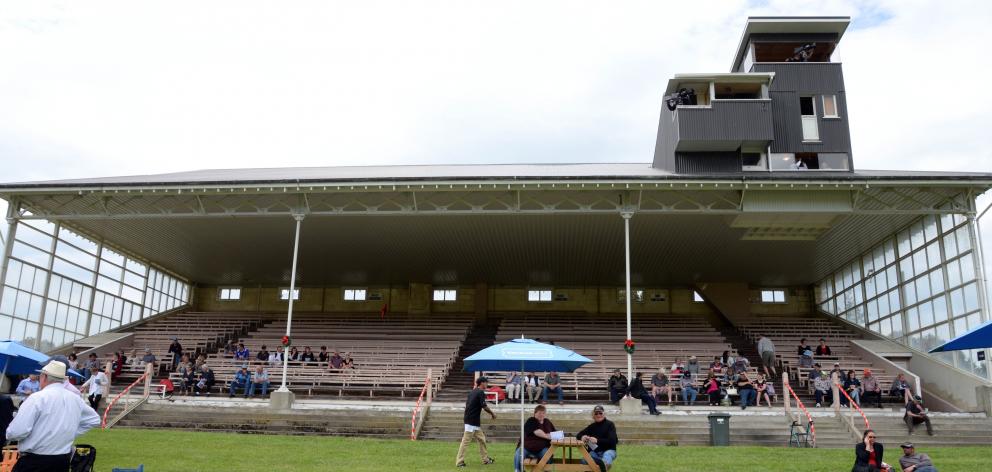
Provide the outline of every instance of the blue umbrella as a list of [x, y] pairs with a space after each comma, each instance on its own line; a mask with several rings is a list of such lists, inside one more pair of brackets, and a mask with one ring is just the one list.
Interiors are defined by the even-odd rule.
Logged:
[[[515, 371], [519, 369], [521, 376], [527, 371], [539, 371], [572, 372], [578, 368], [593, 361], [572, 351], [561, 347], [542, 343], [521, 337], [486, 348], [464, 359], [465, 371]], [[523, 444], [524, 438], [524, 395], [520, 394], [520, 417], [521, 433], [520, 444], [521, 464], [524, 458]]]
[[929, 351], [930, 353], [973, 349], [979, 349], [992, 347], [992, 321], [990, 321]]
[[16, 341], [9, 340], [5, 341], [0, 341], [0, 365], [2, 365], [2, 375], [11, 374], [19, 375], [35, 373], [39, 369], [48, 361], [49, 356], [33, 349], [27, 347]]

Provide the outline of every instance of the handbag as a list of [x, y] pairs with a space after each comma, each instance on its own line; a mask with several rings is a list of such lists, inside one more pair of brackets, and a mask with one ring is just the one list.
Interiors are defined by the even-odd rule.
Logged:
[[727, 395], [729, 395], [733, 396], [734, 395], [738, 395], [738, 389], [733, 387], [730, 387], [726, 389]]

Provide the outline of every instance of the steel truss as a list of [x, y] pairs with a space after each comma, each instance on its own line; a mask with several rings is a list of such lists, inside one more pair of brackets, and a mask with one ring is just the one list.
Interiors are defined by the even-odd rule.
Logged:
[[229, 217], [315, 215], [384, 215], [617, 213], [627, 211], [647, 213], [730, 215], [744, 213], [744, 202], [749, 191], [813, 192], [820, 191], [849, 192], [851, 203], [848, 214], [871, 215], [973, 214], [977, 187], [958, 184], [925, 186], [917, 184], [764, 183], [652, 182], [631, 182], [505, 183], [383, 184], [327, 186], [274, 186], [129, 188], [58, 191], [52, 189], [3, 195], [8, 200], [16, 201], [14, 218], [57, 220]]

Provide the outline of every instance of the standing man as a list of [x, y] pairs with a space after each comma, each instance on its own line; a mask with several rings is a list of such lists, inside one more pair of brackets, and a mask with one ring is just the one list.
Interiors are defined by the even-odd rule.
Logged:
[[66, 391], [63, 385], [66, 374], [65, 365], [54, 361], [48, 363], [40, 372], [40, 380], [41, 390], [27, 398], [21, 405], [18, 413], [7, 429], [6, 436], [8, 441], [19, 441], [20, 457], [12, 472], [42, 472], [69, 469], [72, 447], [76, 436], [84, 433], [100, 424], [100, 418], [79, 396]]
[[485, 392], [488, 386], [486, 377], [479, 377], [476, 381], [476, 387], [469, 393], [466, 403], [464, 415], [464, 431], [456, 459], [456, 467], [467, 467], [464, 460], [466, 447], [474, 440], [478, 442], [483, 465], [493, 464], [494, 460], [488, 453], [485, 434], [481, 430], [481, 413], [484, 409], [495, 420], [496, 416], [487, 405]]
[[596, 462], [602, 472], [606, 472], [615, 460], [617, 454], [616, 450], [618, 439], [614, 423], [606, 418], [604, 408], [597, 404], [592, 411], [593, 422], [576, 435], [577, 439], [584, 442], [592, 459]]
[[932, 461], [927, 454], [920, 453], [916, 453], [914, 444], [910, 442], [906, 442], [901, 445], [904, 455], [898, 459], [903, 472], [938, 472]]
[[41, 386], [40, 387], [39, 379], [37, 374], [30, 374], [29, 377], [20, 381], [15, 391], [16, 394], [24, 399], [40, 390]]
[[[171, 343], [168, 349], [168, 353], [172, 354], [172, 370], [174, 370], [180, 361], [183, 354], [183, 350], [182, 346], [179, 342], [177, 337], [171, 337]], [[230, 341], [228, 341], [228, 345], [232, 345]]]
[[763, 367], [766, 377], [772, 376], [776, 375], [775, 364], [776, 357], [775, 346], [772, 340], [764, 335], [760, 335], [757, 346], [762, 361]]
[[103, 396], [105, 387], [110, 384], [105, 372], [99, 370], [92, 374], [89, 381], [88, 398], [90, 406], [96, 411], [98, 411], [101, 400]]

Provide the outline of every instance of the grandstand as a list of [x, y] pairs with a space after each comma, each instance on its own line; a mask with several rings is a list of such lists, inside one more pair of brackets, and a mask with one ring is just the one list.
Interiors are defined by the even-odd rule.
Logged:
[[[459, 409], [473, 381], [462, 360], [477, 349], [523, 335], [571, 348], [594, 361], [562, 379], [567, 403], [551, 412], [574, 432], [593, 404], [606, 401], [609, 372], [629, 365], [623, 346], [629, 328], [637, 347], [630, 366], [648, 376], [678, 357], [698, 356], [703, 376], [711, 360], [725, 351], [749, 357], [753, 373], [762, 369], [755, 338], [764, 333], [777, 344], [776, 368], [790, 373], [774, 379], [779, 396], [776, 406], [751, 409], [689, 405], [664, 406], [661, 420], [614, 408], [624, 441], [669, 444], [705, 444], [707, 413], [724, 410], [736, 416], [731, 429], [738, 443], [786, 446], [796, 407], [816, 420], [820, 446], [848, 446], [863, 426], [849, 426], [845, 410], [815, 409], [794, 349], [800, 338], [828, 338], [834, 353], [817, 361], [859, 371], [870, 366], [887, 389], [895, 375], [905, 373], [935, 415], [939, 434], [918, 444], [988, 444], [992, 395], [988, 365], [973, 353], [930, 355], [924, 351], [989, 319], [975, 226], [976, 198], [992, 186], [992, 174], [857, 170], [852, 163], [841, 67], [829, 58], [849, 22], [848, 18], [750, 18], [731, 73], [678, 75], [668, 84], [669, 94], [693, 87], [696, 95], [663, 108], [654, 163], [392, 166], [211, 170], [163, 174], [0, 184], [0, 197], [10, 202], [0, 290], [0, 334], [51, 352], [95, 353], [110, 362], [113, 352], [151, 349], [161, 362], [149, 383], [172, 375], [166, 346], [177, 336], [189, 353], [203, 354], [218, 377], [212, 398], [142, 399], [136, 410], [123, 412], [119, 426], [240, 430], [244, 432], [409, 437], [413, 410], [421, 413], [413, 437], [449, 439], [460, 433]], [[266, 400], [227, 399], [225, 386], [243, 362], [222, 350], [228, 340], [243, 343], [253, 352], [278, 348], [287, 334], [293, 346], [349, 352], [356, 368], [336, 371], [321, 363], [288, 362], [286, 387], [297, 396], [292, 408], [272, 408]], [[884, 409], [863, 412], [888, 437], [903, 437], [899, 400], [887, 397]], [[825, 47], [803, 63], [772, 56], [809, 39]], [[503, 416], [486, 431], [497, 440], [512, 441], [513, 419]], [[143, 377], [141, 369], [126, 369], [114, 382], [110, 398]], [[282, 384], [282, 366], [250, 358], [248, 365], [267, 365], [274, 388]]]

